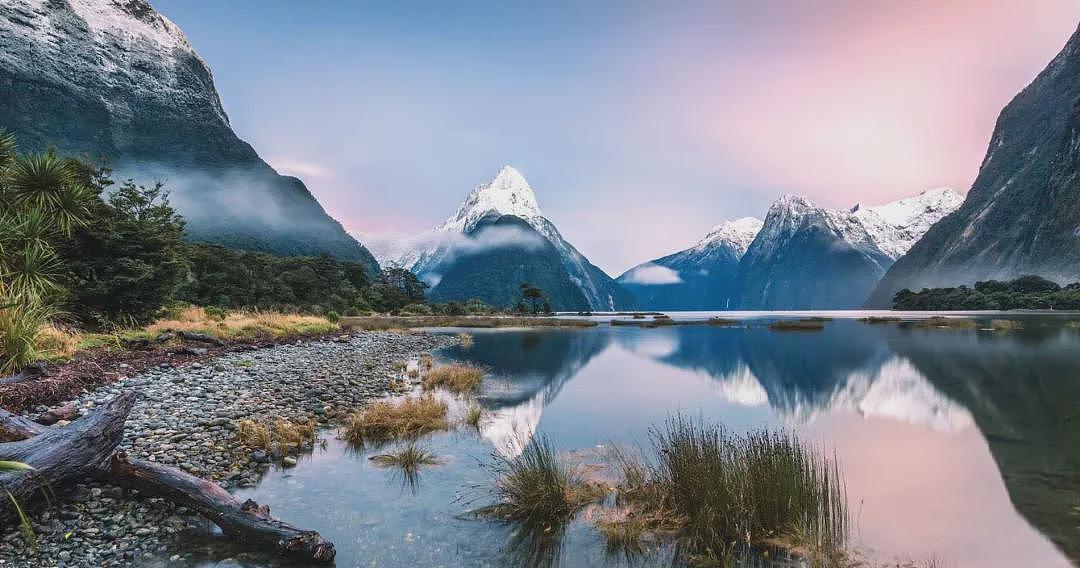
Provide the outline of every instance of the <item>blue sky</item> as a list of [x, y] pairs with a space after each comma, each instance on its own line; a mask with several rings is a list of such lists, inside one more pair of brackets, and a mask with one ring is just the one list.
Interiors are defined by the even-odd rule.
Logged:
[[302, 177], [330, 213], [352, 231], [417, 233], [450, 216], [470, 189], [494, 175], [502, 164], [515, 165], [533, 185], [542, 209], [580, 250], [611, 274], [688, 245], [722, 220], [749, 215], [761, 216], [779, 192], [802, 193], [829, 207], [881, 202], [945, 184], [966, 191], [982, 157], [997, 111], [1058, 52], [1080, 17], [1080, 4], [1054, 0], [1026, 4], [998, 1], [912, 2], [825, 0], [810, 2], [318, 2], [155, 0], [155, 7], [180, 26], [211, 68], [234, 129], [278, 169]]

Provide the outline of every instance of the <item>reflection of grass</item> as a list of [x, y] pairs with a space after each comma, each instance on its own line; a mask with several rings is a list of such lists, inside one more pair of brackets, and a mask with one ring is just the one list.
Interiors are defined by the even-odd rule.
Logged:
[[768, 329], [776, 331], [822, 331], [827, 320], [815, 319], [801, 319], [799, 320], [779, 320], [769, 324]]
[[614, 548], [639, 548], [643, 533], [672, 534], [676, 539], [679, 555], [688, 562], [725, 563], [749, 551], [779, 548], [809, 559], [814, 563], [828, 565], [842, 553], [847, 531], [846, 498], [836, 461], [822, 456], [796, 439], [793, 435], [765, 431], [733, 436], [716, 425], [694, 422], [677, 415], [654, 434], [654, 455], [650, 464], [624, 457], [619, 460], [624, 479], [617, 489], [618, 508], [602, 517], [598, 526]]
[[474, 339], [472, 335], [463, 332], [458, 334], [458, 338], [463, 349], [468, 349], [472, 347], [474, 343]]
[[381, 443], [400, 438], [415, 438], [435, 431], [447, 429], [449, 425], [446, 419], [447, 411], [447, 404], [429, 395], [418, 398], [404, 399], [398, 402], [380, 401], [373, 403], [364, 411], [355, 413], [347, 418], [344, 429], [344, 438], [351, 443], [361, 445], [367, 442]]
[[475, 391], [482, 382], [484, 375], [483, 369], [475, 366], [464, 364], [453, 364], [436, 367], [430, 370], [423, 379], [423, 388], [428, 389], [442, 387], [453, 392], [461, 393]]

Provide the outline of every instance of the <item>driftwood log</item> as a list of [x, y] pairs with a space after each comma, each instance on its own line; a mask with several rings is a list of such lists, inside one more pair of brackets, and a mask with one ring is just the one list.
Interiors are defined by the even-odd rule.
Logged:
[[[336, 554], [333, 544], [321, 538], [318, 532], [297, 528], [269, 516], [269, 509], [250, 500], [240, 503], [216, 483], [196, 477], [173, 467], [141, 460], [129, 459], [123, 451], [115, 451], [123, 436], [124, 424], [134, 402], [134, 394], [126, 391], [94, 411], [62, 428], [51, 428], [0, 409], [0, 439], [18, 440], [0, 444], [0, 460], [23, 462], [34, 468], [0, 474], [0, 484], [20, 502], [26, 502], [40, 490], [58, 487], [67, 481], [85, 477], [93, 477], [102, 481], [157, 496], [194, 510], [219, 526], [224, 533], [244, 543], [262, 547], [271, 547], [281, 554], [307, 561], [330, 562]], [[6, 507], [0, 510], [0, 517], [13, 512]]]
[[218, 485], [186, 473], [178, 469], [143, 460], [129, 459], [124, 452], [116, 452], [100, 478], [111, 483], [162, 497], [174, 503], [191, 508], [220, 527], [225, 534], [251, 546], [274, 548], [279, 554], [326, 562], [332, 561], [336, 553], [333, 544], [321, 538], [318, 532], [299, 529], [271, 517], [269, 508], [250, 500], [241, 503]]

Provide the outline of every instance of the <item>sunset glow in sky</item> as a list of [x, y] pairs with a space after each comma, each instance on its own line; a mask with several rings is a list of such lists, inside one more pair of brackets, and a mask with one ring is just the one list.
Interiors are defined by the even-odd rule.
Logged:
[[829, 207], [878, 203], [943, 185], [966, 191], [977, 171], [999, 110], [1049, 62], [1080, 22], [1080, 2], [1065, 0], [862, 1], [858, 0], [650, 2], [317, 2], [155, 0], [155, 7], [179, 24], [211, 68], [233, 127], [279, 170], [302, 177], [329, 212], [351, 230], [367, 233], [419, 233], [451, 215], [470, 189], [511, 163], [529, 179], [544, 212], [585, 255], [610, 273], [691, 245], [722, 220], [763, 213], [779, 193], [799, 193]]

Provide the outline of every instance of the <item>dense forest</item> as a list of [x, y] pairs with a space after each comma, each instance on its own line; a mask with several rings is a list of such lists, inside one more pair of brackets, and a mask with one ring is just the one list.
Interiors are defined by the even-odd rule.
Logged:
[[1080, 309], [1080, 283], [1073, 283], [1063, 287], [1054, 282], [1035, 275], [1026, 275], [1010, 281], [993, 280], [976, 282], [973, 287], [964, 286], [944, 288], [928, 288], [918, 292], [905, 289], [895, 294], [893, 309], [941, 311], [946, 310], [984, 310], [1045, 309], [1074, 310]]
[[139, 327], [177, 307], [189, 304], [224, 309], [269, 310], [336, 316], [374, 312], [460, 315], [491, 310], [479, 301], [432, 304], [425, 301], [426, 286], [410, 272], [394, 268], [376, 272], [368, 265], [328, 257], [281, 257], [186, 241], [185, 221], [170, 204], [168, 190], [159, 183], [148, 187], [130, 181], [114, 182], [110, 169], [49, 151], [37, 154], [20, 153], [15, 136], [0, 132], [0, 371], [10, 372], [32, 361], [42, 328], [56, 322], [88, 331]]

